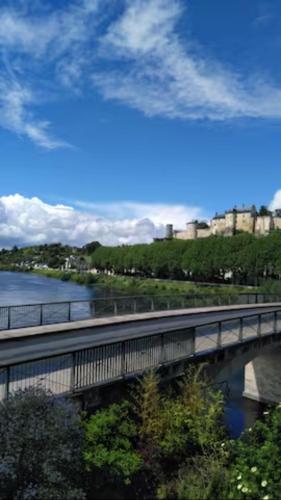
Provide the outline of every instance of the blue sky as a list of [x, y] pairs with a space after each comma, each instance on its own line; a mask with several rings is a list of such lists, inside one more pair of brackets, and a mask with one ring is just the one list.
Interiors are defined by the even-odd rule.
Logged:
[[180, 227], [191, 217], [208, 217], [233, 205], [254, 203], [281, 206], [280, 184], [281, 82], [280, 50], [281, 46], [281, 5], [279, 1], [238, 0], [234, 2], [197, 0], [49, 0], [3, 0], [0, 9], [0, 131], [1, 151], [0, 246], [60, 240], [79, 244], [94, 239], [113, 244], [149, 240], [162, 233], [165, 223], [171, 222]]

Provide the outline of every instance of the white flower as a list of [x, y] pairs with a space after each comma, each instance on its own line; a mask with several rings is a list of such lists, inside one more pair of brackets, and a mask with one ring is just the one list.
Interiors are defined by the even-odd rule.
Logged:
[[237, 480], [241, 480], [242, 476], [240, 473], [237, 477]]
[[255, 466], [251, 468], [251, 472], [255, 473], [256, 471], [257, 473], [257, 467]]
[[248, 488], [247, 487], [243, 487], [242, 490], [243, 493], [247, 493], [248, 492]]
[[252, 432], [252, 428], [251, 427], [247, 430], [250, 432]]
[[263, 480], [261, 483], [261, 485], [263, 488], [267, 486], [267, 484], [268, 484], [266, 480]]
[[225, 445], [224, 441], [222, 444], [221, 442], [221, 447], [224, 447]]
[[268, 415], [269, 413], [269, 411], [265, 411], [264, 410], [263, 415]]
[[240, 490], [242, 488], [242, 484], [240, 484], [242, 483], [238, 484], [237, 489], [238, 490]]
[[270, 498], [270, 496], [269, 495], [265, 495], [263, 498], [263, 500], [269, 500]]

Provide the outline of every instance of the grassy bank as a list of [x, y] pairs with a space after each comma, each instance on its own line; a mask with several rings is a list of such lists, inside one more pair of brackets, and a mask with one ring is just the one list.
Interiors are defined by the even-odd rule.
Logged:
[[69, 271], [64, 271], [52, 269], [33, 269], [32, 273], [41, 275], [47, 277], [57, 279], [64, 281], [71, 281], [83, 285], [89, 285], [97, 283], [96, 277], [92, 273], [84, 272], [86, 273], [81, 273]]
[[244, 287], [238, 287], [226, 285], [214, 286], [206, 286], [194, 284], [187, 282], [168, 280], [158, 280], [147, 278], [139, 278], [124, 276], [111, 276], [104, 274], [93, 274], [89, 272], [79, 273], [69, 271], [49, 270], [34, 270], [33, 272], [41, 275], [66, 281], [72, 281], [81, 284], [87, 285], [96, 284], [105, 286], [130, 295], [137, 294], [151, 295], [164, 294], [222, 294], [235, 294], [245, 292], [255, 292], [255, 290]]

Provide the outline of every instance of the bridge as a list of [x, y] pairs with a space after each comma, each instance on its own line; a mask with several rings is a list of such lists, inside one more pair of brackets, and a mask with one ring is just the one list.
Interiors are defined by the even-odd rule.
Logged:
[[2, 307], [0, 313], [0, 401], [18, 389], [24, 389], [31, 385], [41, 385], [55, 394], [71, 394], [80, 396], [92, 390], [136, 377], [149, 369], [157, 369], [172, 377], [182, 373], [188, 363], [205, 360], [209, 360], [211, 376], [217, 381], [223, 381], [238, 368], [245, 367], [245, 395], [255, 399], [274, 402], [281, 400], [280, 346], [281, 336], [281, 300], [278, 296], [255, 294], [241, 294], [234, 296], [222, 295], [194, 296], [124, 297], [60, 303]]

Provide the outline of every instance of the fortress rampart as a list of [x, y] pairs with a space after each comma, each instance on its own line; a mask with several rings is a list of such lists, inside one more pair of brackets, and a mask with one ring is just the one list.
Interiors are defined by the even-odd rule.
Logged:
[[245, 232], [250, 234], [254, 234], [258, 236], [264, 236], [277, 229], [281, 230], [281, 209], [270, 211], [265, 207], [261, 207], [259, 213], [254, 205], [247, 207], [236, 207], [221, 214], [216, 213], [209, 223], [196, 220], [186, 223], [186, 230], [175, 230], [171, 224], [167, 225], [167, 230], [166, 239], [176, 239], [191, 240], [208, 237], [213, 235], [232, 236], [240, 232]]

